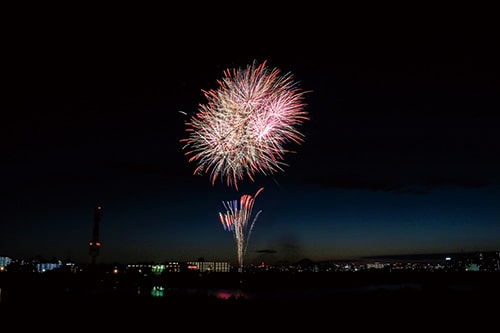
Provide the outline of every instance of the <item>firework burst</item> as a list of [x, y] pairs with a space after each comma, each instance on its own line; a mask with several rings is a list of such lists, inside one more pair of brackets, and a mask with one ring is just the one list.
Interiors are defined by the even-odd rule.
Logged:
[[209, 174], [213, 186], [217, 178], [225, 179], [227, 186], [234, 186], [238, 191], [238, 182], [247, 177], [253, 181], [257, 172], [266, 175], [283, 170], [285, 154], [291, 152], [284, 147], [291, 142], [301, 144], [305, 137], [298, 129], [298, 125], [309, 119], [305, 110], [304, 96], [306, 92], [300, 89], [290, 73], [282, 75], [279, 69], [269, 69], [264, 62], [258, 65], [255, 61], [244, 69], [225, 69], [223, 79], [217, 81], [219, 88], [215, 90], [202, 90], [208, 103], [199, 105], [198, 112], [185, 122], [188, 137], [180, 140], [184, 144], [183, 149], [190, 163], [196, 163], [194, 174]]
[[259, 210], [249, 225], [249, 223], [256, 197], [264, 188], [260, 188], [254, 196], [246, 194], [242, 195], [240, 199], [239, 206], [237, 200], [223, 202], [224, 207], [226, 208], [226, 214], [219, 213], [220, 220], [225, 230], [232, 232], [237, 245], [237, 255], [239, 267], [243, 269], [243, 262], [252, 230], [255, 223], [261, 212]]

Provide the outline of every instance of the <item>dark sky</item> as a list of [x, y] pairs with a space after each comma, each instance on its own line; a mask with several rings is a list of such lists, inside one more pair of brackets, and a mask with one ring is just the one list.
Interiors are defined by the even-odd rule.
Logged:
[[[121, 262], [180, 260], [226, 260], [236, 263], [236, 245], [232, 234], [223, 229], [217, 214], [224, 211], [223, 202], [264, 189], [256, 199], [254, 211], [262, 210], [251, 235], [245, 262], [339, 259], [378, 255], [500, 250], [500, 118], [498, 57], [489, 27], [444, 25], [442, 29], [423, 30], [421, 26], [334, 24], [279, 29], [279, 23], [268, 34], [227, 31], [216, 25], [191, 29], [172, 23], [145, 24], [126, 19], [96, 27], [93, 21], [68, 19], [64, 20], [41, 20], [31, 24], [12, 25], [4, 42], [3, 60], [4, 101], [1, 138], [3, 156], [0, 240], [0, 256], [66, 258], [87, 263], [95, 205], [102, 205], [100, 261]], [[241, 182], [239, 192], [218, 181], [212, 186], [208, 176], [193, 176], [194, 165], [188, 163], [179, 140], [186, 136], [183, 111], [191, 116], [205, 100], [202, 90], [215, 89], [226, 68], [245, 67], [255, 60], [291, 73], [302, 89], [310, 92], [305, 96], [310, 120], [300, 127], [305, 136], [304, 144], [288, 146], [296, 153], [285, 156], [286, 171]]]

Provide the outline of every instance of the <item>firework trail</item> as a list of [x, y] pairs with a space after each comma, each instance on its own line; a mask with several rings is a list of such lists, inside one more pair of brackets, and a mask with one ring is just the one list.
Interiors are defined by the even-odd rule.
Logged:
[[209, 174], [213, 185], [218, 177], [225, 180], [228, 187], [233, 186], [238, 190], [238, 181], [244, 180], [245, 174], [252, 182], [257, 172], [266, 175], [283, 170], [285, 154], [291, 152], [284, 147], [289, 143], [301, 144], [304, 140], [304, 136], [296, 127], [309, 119], [305, 109], [304, 96], [307, 92], [300, 89], [290, 73], [281, 76], [280, 69], [269, 69], [264, 62], [258, 65], [255, 61], [244, 69], [226, 69], [222, 80], [217, 81], [219, 86], [218, 90], [202, 90], [208, 102], [199, 106], [198, 112], [185, 122], [188, 137], [180, 140], [184, 144], [183, 149], [189, 161], [197, 164], [193, 174]]
[[253, 227], [258, 217], [262, 211], [258, 211], [250, 224], [249, 223], [253, 208], [256, 196], [265, 188], [260, 188], [253, 197], [247, 194], [242, 195], [240, 199], [239, 206], [237, 200], [223, 202], [224, 207], [226, 208], [226, 214], [219, 213], [220, 220], [225, 230], [233, 232], [233, 235], [237, 245], [237, 257], [240, 268], [243, 268], [243, 261]]

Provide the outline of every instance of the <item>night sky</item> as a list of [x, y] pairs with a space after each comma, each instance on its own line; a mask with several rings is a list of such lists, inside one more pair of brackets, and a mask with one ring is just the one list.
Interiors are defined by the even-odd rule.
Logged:
[[[500, 116], [498, 56], [487, 29], [451, 26], [430, 32], [393, 26], [336, 27], [312, 27], [283, 32], [276, 26], [269, 38], [247, 34], [239, 40], [214, 28], [186, 30], [171, 23], [143, 26], [123, 22], [97, 27], [86, 21], [73, 22], [71, 17], [64, 21], [44, 21], [31, 25], [16, 25], [4, 42], [3, 82], [4, 102], [1, 133], [2, 179], [0, 255], [18, 259], [37, 256], [89, 262], [88, 245], [92, 235], [95, 206], [104, 207], [100, 226], [101, 262], [129, 262], [209, 259], [236, 262], [236, 244], [231, 233], [224, 230], [217, 215], [225, 210], [222, 202], [265, 188], [255, 201], [254, 211], [263, 210], [251, 233], [245, 263], [362, 258], [366, 256], [439, 253], [500, 250]], [[218, 181], [212, 186], [209, 176], [193, 176], [195, 165], [188, 163], [179, 140], [187, 136], [184, 121], [206, 102], [202, 90], [215, 89], [226, 68], [244, 67], [256, 60], [290, 73], [306, 93], [306, 109], [311, 119], [299, 127], [306, 137], [302, 145], [289, 144], [285, 171], [239, 182], [239, 192]]]

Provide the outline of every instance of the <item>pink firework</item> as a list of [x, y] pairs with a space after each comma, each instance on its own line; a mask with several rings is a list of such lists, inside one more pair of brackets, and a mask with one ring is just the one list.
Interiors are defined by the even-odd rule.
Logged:
[[251, 223], [249, 224], [256, 196], [265, 188], [260, 188], [254, 196], [246, 194], [242, 195], [240, 199], [239, 206], [237, 200], [228, 201], [223, 203], [226, 210], [226, 214], [219, 213], [220, 220], [225, 230], [233, 232], [234, 238], [237, 244], [237, 257], [240, 268], [243, 268], [243, 262], [247, 247], [253, 227], [261, 211], [258, 211]]
[[197, 164], [193, 174], [210, 174], [213, 186], [217, 178], [225, 178], [227, 186], [233, 186], [238, 190], [238, 181], [244, 180], [245, 174], [252, 182], [257, 172], [265, 175], [283, 171], [285, 153], [292, 152], [285, 148], [286, 143], [302, 144], [304, 137], [297, 127], [309, 118], [305, 110], [304, 96], [306, 92], [300, 89], [290, 73], [280, 76], [280, 69], [268, 69], [265, 61], [260, 65], [255, 62], [244, 69], [226, 69], [222, 80], [217, 81], [219, 86], [217, 90], [202, 90], [208, 102], [200, 105], [198, 112], [185, 123], [188, 137], [180, 140], [184, 145], [185, 155], [189, 156], [189, 161]]

